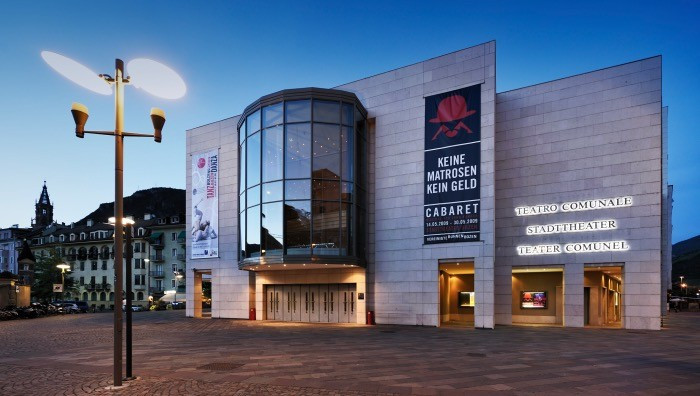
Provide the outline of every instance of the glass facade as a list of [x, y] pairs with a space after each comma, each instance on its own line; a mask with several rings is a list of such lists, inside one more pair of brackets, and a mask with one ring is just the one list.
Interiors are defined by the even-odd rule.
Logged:
[[366, 112], [355, 95], [346, 91], [313, 89], [283, 91], [263, 98], [246, 109], [239, 123], [239, 243], [240, 249], [239, 264], [241, 268], [262, 264], [313, 263], [364, 265], [366, 238], [367, 162]]

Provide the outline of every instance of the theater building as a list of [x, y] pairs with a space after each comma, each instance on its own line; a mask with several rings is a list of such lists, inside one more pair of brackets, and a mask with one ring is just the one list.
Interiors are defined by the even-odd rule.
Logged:
[[489, 329], [497, 325], [534, 324], [573, 327], [593, 326], [659, 330], [670, 280], [670, 231], [671, 189], [667, 182], [666, 108], [662, 107], [661, 56], [657, 56], [500, 93], [496, 86], [496, 42], [489, 42], [328, 89], [292, 87], [257, 98], [235, 116], [187, 131], [188, 252], [187, 265], [187, 316], [202, 317], [202, 284], [211, 283], [211, 317], [283, 321], [365, 323], [370, 315], [379, 324], [446, 326], [457, 324]]

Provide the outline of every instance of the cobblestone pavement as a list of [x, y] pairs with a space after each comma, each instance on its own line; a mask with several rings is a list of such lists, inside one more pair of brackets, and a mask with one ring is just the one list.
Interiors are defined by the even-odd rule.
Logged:
[[376, 326], [304, 324], [185, 318], [183, 311], [134, 313], [134, 374], [140, 377], [119, 391], [106, 390], [111, 383], [112, 363], [112, 314], [70, 315], [0, 323], [0, 395], [71, 395], [94, 394], [153, 395], [342, 395], [396, 394], [447, 395], [500, 392], [504, 394], [700, 394], [700, 313], [671, 313], [666, 328], [659, 332], [613, 329], [500, 326], [493, 330], [396, 326]]

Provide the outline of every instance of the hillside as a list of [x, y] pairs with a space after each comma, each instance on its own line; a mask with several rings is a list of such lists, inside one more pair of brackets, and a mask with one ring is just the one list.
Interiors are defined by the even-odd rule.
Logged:
[[674, 257], [683, 255], [693, 251], [700, 251], [700, 235], [699, 235], [692, 238], [673, 244], [672, 249], [672, 253]]
[[673, 245], [672, 252], [673, 256], [672, 263], [672, 279], [674, 283], [680, 281], [680, 276], [684, 276], [684, 281], [689, 285], [689, 289], [700, 287], [700, 235], [687, 240], [679, 242]]
[[[124, 210], [125, 216], [132, 216], [135, 218], [143, 218], [145, 213], [149, 213], [159, 217], [176, 214], [184, 214], [186, 211], [185, 207], [186, 203], [185, 190], [172, 188], [159, 187], [137, 191], [130, 196], [124, 198]], [[97, 209], [76, 223], [79, 224], [85, 224], [88, 218], [96, 222], [101, 222], [106, 223], [109, 217], [114, 217], [114, 202], [102, 203]]]

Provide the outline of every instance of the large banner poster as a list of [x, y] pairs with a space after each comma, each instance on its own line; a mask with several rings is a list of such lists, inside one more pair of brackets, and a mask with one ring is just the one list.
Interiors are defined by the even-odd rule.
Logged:
[[480, 180], [481, 164], [480, 160], [481, 84], [425, 98], [425, 150], [424, 211], [424, 244], [432, 244], [471, 241], [480, 241]]
[[218, 149], [193, 155], [191, 164], [192, 210], [192, 228], [189, 235], [192, 239], [191, 248], [191, 258], [194, 259], [218, 257]]

